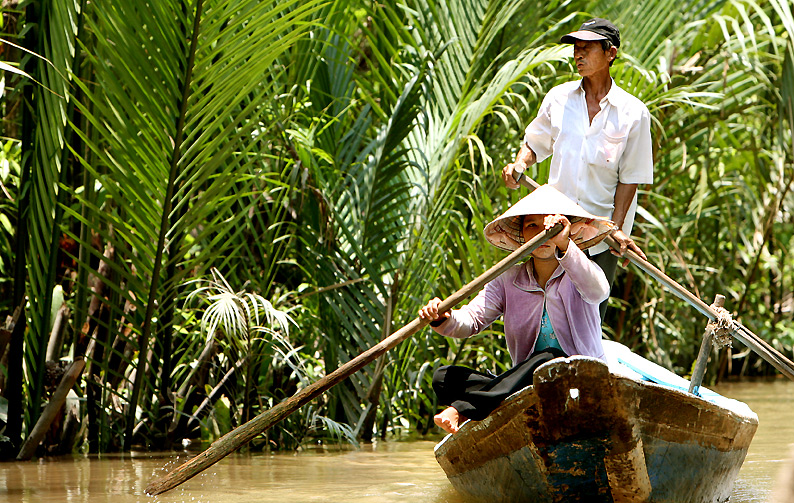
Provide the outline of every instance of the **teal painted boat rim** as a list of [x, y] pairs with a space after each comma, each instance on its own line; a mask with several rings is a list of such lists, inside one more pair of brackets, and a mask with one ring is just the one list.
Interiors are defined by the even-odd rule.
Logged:
[[[656, 384], [671, 389], [683, 392], [690, 396], [694, 396], [688, 392], [690, 381], [657, 364], [637, 355], [624, 345], [614, 341], [603, 340], [603, 343], [609, 369], [611, 373], [630, 378], [637, 381]], [[698, 397], [740, 415], [757, 421], [757, 414], [751, 410], [749, 406], [743, 402], [723, 396], [705, 387], [700, 386]]]

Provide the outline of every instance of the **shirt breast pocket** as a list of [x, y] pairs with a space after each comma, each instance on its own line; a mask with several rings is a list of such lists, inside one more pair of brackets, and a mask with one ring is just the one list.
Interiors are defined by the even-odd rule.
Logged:
[[619, 160], [625, 149], [628, 135], [617, 132], [609, 133], [603, 130], [594, 140], [594, 144], [590, 150], [591, 154], [589, 161], [590, 164], [611, 170], [617, 170]]

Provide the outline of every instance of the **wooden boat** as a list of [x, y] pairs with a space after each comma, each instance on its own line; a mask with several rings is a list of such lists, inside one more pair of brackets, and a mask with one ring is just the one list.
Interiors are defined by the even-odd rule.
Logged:
[[449, 435], [435, 447], [435, 456], [452, 484], [468, 501], [499, 502], [554, 502], [593, 501], [668, 502], [674, 503], [727, 501], [758, 424], [757, 416], [746, 404], [719, 395], [705, 388], [700, 388], [699, 397], [687, 392], [689, 381], [632, 353], [623, 345], [605, 340], [608, 364], [594, 358], [580, 357], [553, 360], [538, 368], [534, 376], [534, 384], [513, 395], [484, 420], [466, 422], [455, 435]]

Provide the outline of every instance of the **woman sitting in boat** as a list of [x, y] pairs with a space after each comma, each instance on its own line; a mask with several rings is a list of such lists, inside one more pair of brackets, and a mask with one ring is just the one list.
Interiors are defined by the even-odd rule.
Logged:
[[419, 310], [420, 317], [427, 320], [436, 332], [447, 337], [463, 338], [479, 333], [500, 316], [504, 315], [504, 332], [513, 367], [499, 376], [488, 375], [465, 367], [444, 365], [434, 373], [433, 386], [440, 403], [449, 407], [435, 416], [435, 423], [449, 433], [456, 433], [466, 419], [481, 420], [488, 416], [506, 397], [531, 384], [534, 370], [543, 363], [558, 357], [585, 355], [605, 360], [601, 337], [599, 304], [609, 297], [609, 286], [604, 272], [581, 251], [598, 243], [614, 228], [611, 222], [590, 214], [551, 186], [544, 185], [522, 199], [485, 228], [485, 236], [494, 246], [512, 251], [541, 232], [561, 222], [564, 229], [534, 251], [528, 261], [513, 267], [486, 285], [470, 303], [460, 309], [439, 313], [438, 308], [441, 300], [436, 297]]

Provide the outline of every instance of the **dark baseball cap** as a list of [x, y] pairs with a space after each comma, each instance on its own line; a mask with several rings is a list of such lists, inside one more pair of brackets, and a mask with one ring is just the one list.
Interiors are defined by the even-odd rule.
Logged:
[[600, 18], [593, 18], [581, 24], [579, 30], [567, 34], [560, 39], [561, 43], [573, 43], [577, 40], [591, 41], [600, 40], [607, 40], [618, 49], [620, 45], [620, 36], [618, 28], [614, 24], [607, 20]]

